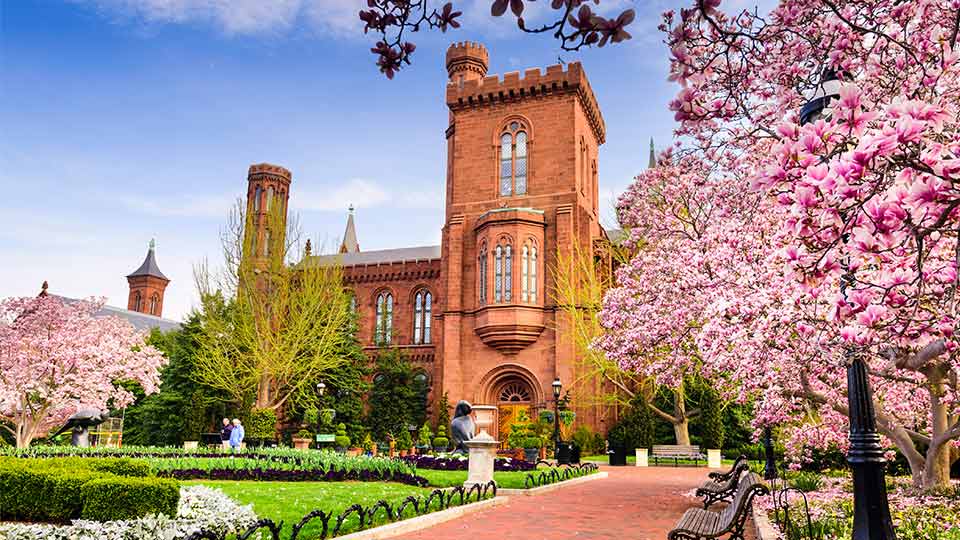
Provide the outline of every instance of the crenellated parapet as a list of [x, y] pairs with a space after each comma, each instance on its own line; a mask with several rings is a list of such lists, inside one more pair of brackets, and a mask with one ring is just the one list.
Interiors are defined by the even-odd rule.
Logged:
[[501, 76], [493, 75], [475, 79], [448, 83], [446, 90], [446, 101], [449, 108], [453, 111], [476, 107], [482, 107], [544, 96], [569, 93], [577, 95], [597, 140], [602, 144], [605, 140], [605, 124], [596, 99], [582, 66], [579, 62], [571, 62], [565, 67], [559, 64], [547, 67], [545, 73], [538, 68], [525, 70], [521, 78], [520, 72], [509, 72]]

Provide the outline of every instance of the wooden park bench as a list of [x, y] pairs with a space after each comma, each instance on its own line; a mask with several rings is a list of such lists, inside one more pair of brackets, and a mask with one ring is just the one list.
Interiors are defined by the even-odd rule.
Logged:
[[746, 520], [751, 508], [754, 496], [765, 495], [770, 492], [754, 472], [746, 472], [742, 476], [732, 501], [722, 511], [718, 512], [697, 508], [690, 508], [683, 515], [673, 530], [668, 533], [668, 540], [708, 540], [726, 536], [731, 540], [743, 540]]
[[728, 501], [734, 497], [739, 485], [742, 474], [749, 470], [749, 464], [745, 457], [741, 456], [734, 464], [732, 469], [724, 473], [714, 472], [710, 474], [711, 479], [705, 482], [696, 492], [696, 496], [703, 497], [704, 510], [715, 502]]
[[681, 458], [694, 460], [696, 466], [702, 460], [707, 460], [697, 445], [654, 445], [652, 448], [652, 455], [655, 465], [658, 465], [660, 459], [673, 459], [677, 467]]

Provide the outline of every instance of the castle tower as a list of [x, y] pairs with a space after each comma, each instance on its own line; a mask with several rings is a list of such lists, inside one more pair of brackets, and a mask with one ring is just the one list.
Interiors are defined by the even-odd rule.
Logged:
[[151, 239], [146, 257], [140, 267], [126, 277], [129, 287], [128, 310], [142, 313], [158, 317], [162, 316], [163, 299], [165, 289], [170, 281], [160, 270], [157, 264], [155, 256], [155, 241]]
[[244, 257], [252, 256], [255, 261], [266, 261], [273, 250], [283, 248], [285, 240], [285, 232], [290, 184], [292, 180], [292, 173], [284, 167], [265, 163], [251, 165], [248, 171], [247, 216], [244, 244]]
[[349, 207], [349, 214], [345, 230], [339, 250], [340, 254], [349, 253], [356, 253], [360, 251], [356, 231], [354, 220], [354, 207], [351, 203]]
[[[579, 62], [490, 76], [486, 74], [489, 58], [484, 46], [473, 43], [456, 43], [446, 54], [446, 103], [448, 107], [446, 213], [442, 236], [441, 295], [443, 299], [441, 387], [451, 396], [461, 396], [472, 403], [497, 406], [501, 426], [521, 410], [553, 409], [552, 381], [559, 377], [567, 390], [578, 378], [571, 322], [554, 300], [555, 270], [561, 264], [571, 265], [574, 253], [592, 253], [593, 242], [606, 236], [599, 222], [598, 150], [605, 140], [605, 123], [583, 68]], [[596, 429], [603, 425], [602, 409], [583, 403], [577, 414]]]
[[481, 80], [485, 77], [489, 64], [488, 52], [484, 46], [478, 43], [468, 42], [459, 42], [450, 46], [446, 54], [446, 67], [450, 82], [462, 87], [467, 81]]

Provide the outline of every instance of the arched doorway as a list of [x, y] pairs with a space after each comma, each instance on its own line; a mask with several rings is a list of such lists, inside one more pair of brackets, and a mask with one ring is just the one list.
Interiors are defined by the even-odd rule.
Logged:
[[501, 383], [497, 391], [498, 423], [498, 436], [500, 441], [505, 444], [511, 430], [511, 425], [515, 422], [525, 413], [529, 422], [533, 415], [533, 393], [528, 383], [520, 378], [509, 378]]

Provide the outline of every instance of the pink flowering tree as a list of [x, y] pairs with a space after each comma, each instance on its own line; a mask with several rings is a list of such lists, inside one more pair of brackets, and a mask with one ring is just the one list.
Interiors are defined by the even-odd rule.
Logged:
[[[779, 209], [768, 250], [779, 251], [768, 271], [798, 285], [799, 292], [767, 305], [760, 301], [769, 292], [758, 286], [746, 300], [722, 299], [712, 305], [703, 326], [714, 323], [697, 349], [717, 354], [703, 362], [709, 364], [743, 342], [723, 333], [739, 328], [787, 373], [774, 378], [758, 363], [757, 372], [768, 379], [761, 390], [769, 412], [803, 409], [821, 425], [833, 425], [833, 433], [843, 433], [847, 403], [841, 373], [851, 354], [861, 356], [868, 364], [878, 412], [878, 428], [907, 457], [916, 485], [932, 489], [947, 483], [950, 463], [959, 458], [956, 442], [960, 435], [960, 362], [956, 353], [958, 234], [960, 230], [960, 163], [958, 53], [960, 3], [956, 0], [783, 0], [768, 16], [748, 11], [726, 14], [720, 8], [720, 0], [696, 0], [690, 9], [665, 13], [663, 27], [671, 54], [671, 76], [681, 87], [671, 106], [680, 125], [677, 132], [708, 163], [716, 163], [718, 182], [732, 182], [732, 188], [766, 195]], [[827, 69], [838, 74], [843, 83], [839, 95], [816, 121], [800, 126], [798, 110], [818, 88]], [[740, 325], [729, 324], [744, 310]]]
[[159, 369], [166, 361], [159, 351], [144, 343], [145, 335], [138, 332], [127, 322], [114, 317], [98, 317], [94, 315], [103, 302], [87, 302], [65, 303], [62, 299], [51, 296], [36, 297], [10, 298], [0, 301], [0, 425], [12, 433], [18, 447], [27, 447], [33, 439], [60, 426], [81, 407], [103, 410], [122, 407], [132, 402], [134, 396], [119, 385], [122, 380], [138, 382], [147, 394], [158, 391]]

